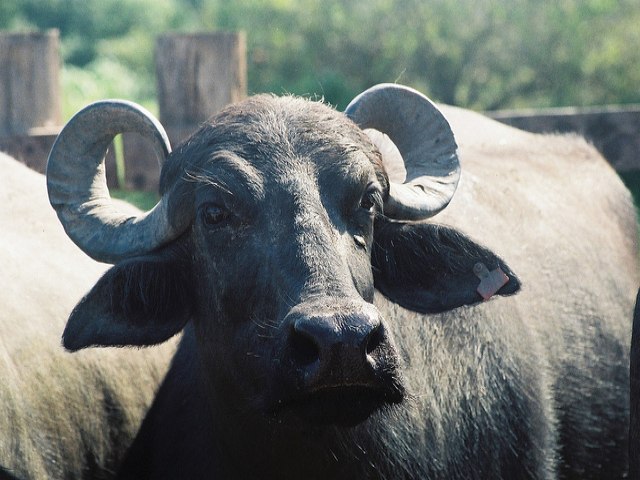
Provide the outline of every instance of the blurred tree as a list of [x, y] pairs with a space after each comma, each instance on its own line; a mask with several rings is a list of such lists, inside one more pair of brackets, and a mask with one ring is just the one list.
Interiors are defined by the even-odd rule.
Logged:
[[560, 1], [520, 0], [358, 0], [291, 1], [282, 0], [210, 0], [202, 18], [207, 28], [245, 29], [249, 31], [249, 85], [255, 91], [289, 91], [301, 94], [319, 93], [341, 108], [357, 92], [374, 83], [397, 80], [423, 90], [440, 101], [480, 109], [532, 106], [586, 105], [607, 102], [640, 102], [640, 89], [632, 83], [640, 73], [640, 52], [635, 47], [639, 34], [640, 3], [633, 0], [564, 0]]
[[1, 0], [0, 5], [0, 27], [12, 29], [60, 28], [65, 66], [65, 92], [71, 99], [65, 113], [74, 108], [78, 97], [86, 102], [107, 93], [152, 104], [155, 90], [153, 47], [156, 35], [171, 30], [246, 30], [248, 41], [249, 92], [273, 91], [323, 97], [341, 109], [356, 93], [375, 83], [397, 81], [414, 86], [440, 101], [480, 109], [534, 106], [589, 105], [605, 103], [640, 103], [640, 3], [636, 0], [341, 0], [135, 0]]

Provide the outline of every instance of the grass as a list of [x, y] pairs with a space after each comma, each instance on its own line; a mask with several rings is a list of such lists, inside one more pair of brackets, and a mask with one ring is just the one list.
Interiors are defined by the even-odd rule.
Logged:
[[109, 192], [113, 198], [124, 200], [134, 205], [142, 210], [146, 211], [152, 208], [156, 204], [159, 199], [159, 195], [157, 193], [153, 192], [135, 191], [119, 189], [113, 189]]

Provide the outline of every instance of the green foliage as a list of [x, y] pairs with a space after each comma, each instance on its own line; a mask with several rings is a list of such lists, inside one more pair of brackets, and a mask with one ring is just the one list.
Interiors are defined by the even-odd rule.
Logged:
[[64, 93], [63, 112], [63, 117], [68, 118], [81, 108], [94, 101], [107, 98], [123, 98], [132, 99], [139, 102], [156, 114], [157, 110], [154, 97], [155, 91], [155, 81], [151, 75], [138, 75], [124, 63], [108, 57], [100, 57], [82, 68], [72, 65], [66, 65], [62, 71], [62, 89]]
[[[347, 0], [326, 0], [322, 2], [273, 0], [238, 0], [234, 2], [212, 0], [203, 19], [205, 25], [212, 28], [245, 29], [249, 32], [250, 87], [258, 91], [290, 91], [300, 94], [320, 93], [341, 108], [357, 92], [377, 82], [401, 81], [426, 92], [440, 101], [480, 109], [490, 109], [526, 106], [553, 106], [640, 102], [637, 77], [640, 73], [640, 55], [637, 49], [640, 19], [640, 3], [634, 0], [564, 0], [559, 2], [542, 0]], [[259, 28], [263, 21], [269, 28]]]
[[81, 0], [1, 0], [0, 5], [0, 29], [59, 28], [63, 39], [65, 114], [98, 97], [115, 96], [129, 98], [150, 106], [154, 103], [155, 81], [153, 55], [155, 36], [166, 31], [246, 30], [248, 41], [249, 93], [269, 91], [322, 97], [342, 109], [356, 93], [375, 83], [397, 81], [414, 86], [440, 101], [478, 109], [488, 109], [533, 106], [591, 105], [609, 103], [640, 103], [640, 2], [634, 0], [333, 0]]

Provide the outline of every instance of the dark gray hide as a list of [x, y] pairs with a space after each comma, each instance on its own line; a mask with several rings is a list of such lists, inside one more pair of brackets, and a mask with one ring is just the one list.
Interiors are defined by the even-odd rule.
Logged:
[[634, 311], [631, 343], [630, 364], [630, 415], [629, 438], [629, 480], [640, 480], [640, 289], [636, 298], [636, 303]]
[[[463, 174], [452, 202], [434, 221], [406, 221], [398, 216], [410, 202], [400, 201], [392, 220], [380, 210], [389, 203], [390, 184], [377, 149], [349, 119], [324, 105], [299, 99], [259, 96], [230, 107], [214, 117], [168, 157], [162, 173], [163, 213], [173, 233], [146, 253], [119, 260], [73, 310], [64, 335], [65, 347], [75, 350], [96, 345], [156, 344], [183, 330], [181, 345], [124, 465], [121, 478], [412, 479], [622, 478], [625, 471], [628, 415], [628, 341], [634, 291], [637, 284], [635, 215], [629, 194], [604, 160], [579, 138], [534, 136], [496, 123], [474, 113], [445, 106], [442, 111], [456, 133]], [[506, 282], [495, 298], [485, 302], [477, 292], [481, 272], [502, 269]], [[402, 144], [430, 135], [414, 130]]]
[[171, 342], [159, 348], [142, 351], [115, 349], [88, 350], [80, 355], [70, 355], [60, 345], [60, 334], [75, 303], [103, 274], [107, 267], [90, 259], [69, 240], [48, 203], [45, 178], [14, 159], [0, 152], [0, 477], [36, 480], [113, 478], [116, 469], [137, 432], [175, 349]]

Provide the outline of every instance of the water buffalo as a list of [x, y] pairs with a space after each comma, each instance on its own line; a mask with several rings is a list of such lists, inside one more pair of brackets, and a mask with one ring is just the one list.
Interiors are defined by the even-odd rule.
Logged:
[[[630, 194], [595, 149], [576, 137], [534, 135], [510, 128], [468, 111], [444, 106], [441, 112], [419, 92], [397, 85], [380, 85], [360, 94], [342, 114], [323, 104], [293, 97], [257, 96], [222, 110], [172, 153], [159, 123], [143, 110], [127, 102], [109, 101], [92, 105], [75, 116], [60, 135], [48, 161], [49, 198], [70, 237], [92, 258], [114, 264], [72, 311], [62, 338], [65, 346], [74, 351], [93, 346], [153, 345], [184, 332], [176, 355], [120, 471], [121, 478], [322, 479], [622, 479], [627, 467], [628, 381], [628, 343], [634, 291], [638, 283], [636, 221]], [[138, 131], [168, 156], [161, 175], [161, 200], [149, 213], [130, 217], [112, 206], [105, 186], [101, 159], [112, 136], [122, 131]]]
[[48, 202], [44, 177], [6, 155], [0, 154], [0, 478], [26, 478], [34, 480], [111, 478], [137, 431], [171, 358], [170, 345], [158, 351], [116, 351], [112, 349], [88, 351], [76, 358], [60, 346], [60, 337], [70, 310], [81, 295], [100, 278], [105, 268], [82, 253], [66, 236]]

